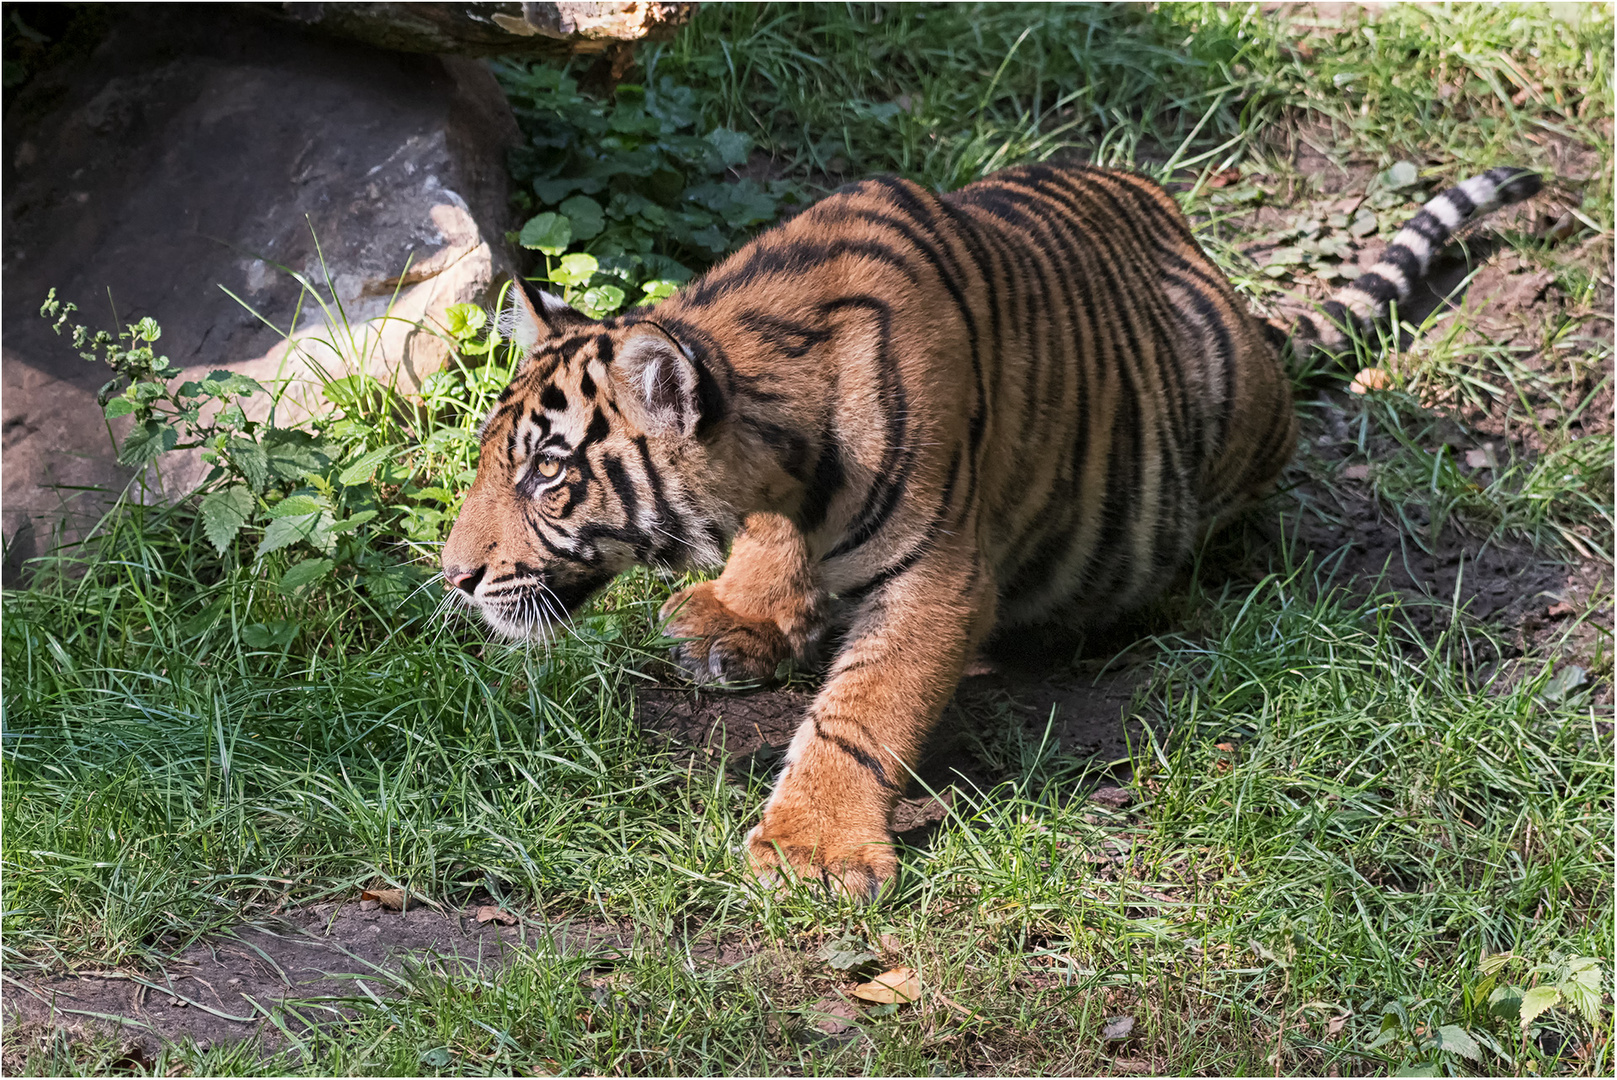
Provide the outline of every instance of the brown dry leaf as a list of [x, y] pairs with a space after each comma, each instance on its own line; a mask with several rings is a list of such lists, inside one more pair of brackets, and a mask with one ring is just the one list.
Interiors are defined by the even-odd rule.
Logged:
[[492, 921], [502, 925], [515, 925], [518, 921], [517, 917], [494, 905], [481, 905], [474, 911], [475, 922], [480, 925]]
[[1558, 602], [1548, 607], [1546, 611], [1547, 616], [1553, 618], [1561, 617], [1569, 615], [1573, 613], [1574, 609], [1572, 605], [1566, 602]]
[[362, 890], [361, 901], [373, 901], [388, 910], [401, 911], [405, 909], [408, 902], [408, 898], [405, 890], [397, 889]]
[[858, 1016], [858, 1009], [849, 1003], [832, 999], [822, 999], [810, 1005], [806, 1011], [816, 1030], [824, 1034], [834, 1036], [843, 1034], [853, 1029]]
[[1374, 390], [1385, 390], [1391, 385], [1390, 377], [1384, 369], [1373, 367], [1367, 367], [1359, 371], [1354, 377], [1349, 386], [1350, 392], [1361, 395]]
[[1327, 1038], [1333, 1038], [1340, 1034], [1346, 1025], [1351, 1014], [1344, 1014], [1330, 1018], [1327, 1024]]
[[1214, 188], [1222, 188], [1240, 180], [1241, 176], [1240, 169], [1232, 167], [1212, 175], [1207, 182], [1207, 186]]
[[902, 952], [902, 944], [897, 935], [889, 932], [879, 934], [877, 943], [882, 952], [886, 954], [896, 956]]
[[1235, 752], [1235, 747], [1233, 744], [1226, 742], [1215, 743], [1215, 749], [1229, 753]]
[[876, 976], [870, 981], [854, 987], [851, 992], [853, 996], [862, 1000], [879, 1004], [907, 1003], [919, 1000], [921, 987], [918, 975], [912, 968], [898, 967]]
[[1357, 464], [1348, 466], [1343, 469], [1341, 474], [1343, 478], [1347, 480], [1362, 481], [1368, 479], [1370, 472], [1370, 466], [1367, 464]]

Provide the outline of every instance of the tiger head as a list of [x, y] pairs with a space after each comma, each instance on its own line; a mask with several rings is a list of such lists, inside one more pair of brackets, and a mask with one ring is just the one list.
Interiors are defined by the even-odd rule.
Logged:
[[636, 562], [673, 569], [718, 563], [735, 523], [720, 493], [725, 482], [714, 427], [723, 417], [723, 396], [696, 352], [643, 310], [599, 323], [580, 314], [560, 299], [521, 283], [501, 319], [501, 329], [523, 354], [511, 382], [482, 424], [479, 470], [440, 556], [447, 585], [499, 633], [510, 638], [544, 639], [590, 596]]

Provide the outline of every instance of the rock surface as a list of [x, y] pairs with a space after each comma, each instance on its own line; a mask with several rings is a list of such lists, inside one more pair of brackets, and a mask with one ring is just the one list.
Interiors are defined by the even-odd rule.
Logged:
[[446, 3], [270, 3], [255, 5], [276, 15], [322, 31], [385, 48], [415, 52], [472, 55], [522, 55], [561, 60], [575, 53], [587, 54], [667, 34], [687, 19], [693, 4], [650, 0], [555, 0], [550, 2]]
[[[430, 323], [451, 302], [490, 302], [490, 287], [510, 265], [502, 236], [510, 226], [504, 149], [519, 136], [502, 93], [479, 61], [393, 53], [316, 37], [220, 6], [113, 7], [105, 39], [85, 61], [41, 73], [7, 96], [4, 133], [3, 520], [8, 585], [23, 560], [48, 548], [65, 513], [72, 536], [127, 482], [93, 396], [109, 372], [84, 360], [36, 314], [49, 287], [80, 305], [83, 322], [108, 329], [150, 314], [164, 327], [158, 349], [190, 374], [228, 367], [260, 379], [308, 375], [301, 353], [313, 354], [332, 375], [346, 374], [342, 360], [312, 342], [333, 336], [340, 319], [311, 301], [280, 267], [295, 269], [334, 294], [362, 340], [354, 350], [374, 374], [392, 373], [406, 391], [442, 364], [446, 350]], [[151, 479], [170, 498], [198, 479], [194, 465]], [[281, 333], [295, 318], [303, 349], [290, 350]], [[395, 320], [373, 321], [391, 305]], [[307, 401], [307, 383], [289, 395]]]

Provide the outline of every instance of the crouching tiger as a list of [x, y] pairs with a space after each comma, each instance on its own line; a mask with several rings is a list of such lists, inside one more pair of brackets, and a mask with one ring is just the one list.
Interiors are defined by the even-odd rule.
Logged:
[[678, 592], [663, 610], [678, 661], [699, 679], [767, 679], [788, 656], [807, 662], [833, 627], [840, 643], [747, 848], [754, 869], [766, 877], [811, 878], [871, 897], [896, 873], [889, 819], [925, 740], [978, 646], [994, 628], [1053, 619], [1092, 625], [1148, 601], [1186, 559], [1201, 528], [1267, 494], [1294, 447], [1297, 426], [1281, 354], [1287, 341], [1335, 352], [1409, 293], [1458, 225], [1539, 190], [1536, 174], [1497, 168], [1431, 199], [1392, 241], [1381, 261], [1313, 316], [1284, 331], [1255, 319], [1199, 247], [1175, 201], [1156, 183], [1123, 171], [1038, 165], [1005, 170], [943, 197], [901, 179], [872, 179], [845, 188], [756, 239], [661, 305], [596, 322], [539, 290], [518, 289], [505, 323], [526, 356], [482, 428], [480, 470], [441, 556], [447, 582], [502, 635], [540, 638], [618, 573], [636, 562], [671, 568], [725, 563], [719, 578]]

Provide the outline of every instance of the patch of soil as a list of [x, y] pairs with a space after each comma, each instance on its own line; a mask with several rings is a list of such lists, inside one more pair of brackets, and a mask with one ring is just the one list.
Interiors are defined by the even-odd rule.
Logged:
[[479, 925], [471, 915], [447, 915], [426, 906], [398, 911], [327, 902], [196, 942], [157, 971], [115, 970], [38, 978], [8, 973], [3, 1012], [9, 1068], [19, 1048], [14, 1041], [30, 1032], [68, 1027], [130, 1039], [130, 1054], [155, 1054], [160, 1041], [190, 1040], [201, 1046], [257, 1039], [267, 1054], [286, 1042], [270, 1017], [275, 1014], [293, 1033], [346, 1016], [342, 1000], [397, 993], [397, 976], [406, 964], [434, 964], [451, 974], [472, 975], [505, 965], [518, 950], [547, 947], [565, 954], [612, 958], [627, 953], [636, 943], [610, 925], [575, 923], [547, 926], [524, 921], [506, 927], [492, 921]]

